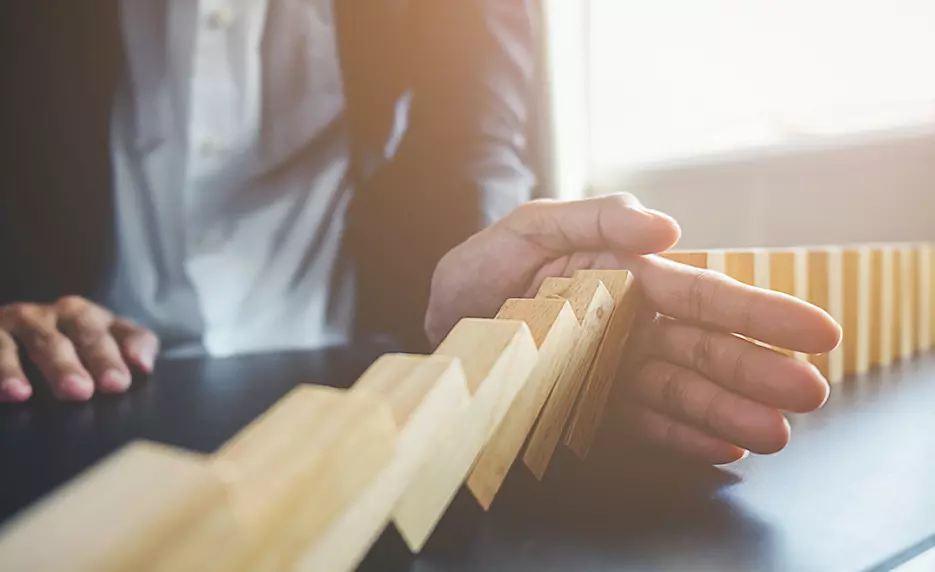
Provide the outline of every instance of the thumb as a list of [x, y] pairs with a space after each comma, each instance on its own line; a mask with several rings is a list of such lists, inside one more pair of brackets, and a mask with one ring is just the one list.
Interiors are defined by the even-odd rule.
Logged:
[[556, 255], [581, 251], [619, 251], [634, 254], [650, 254], [666, 251], [679, 241], [681, 230], [674, 219], [660, 212], [644, 208], [635, 197], [627, 193], [619, 193], [572, 201], [544, 200], [533, 201], [514, 211], [501, 221], [510, 231], [532, 242]]

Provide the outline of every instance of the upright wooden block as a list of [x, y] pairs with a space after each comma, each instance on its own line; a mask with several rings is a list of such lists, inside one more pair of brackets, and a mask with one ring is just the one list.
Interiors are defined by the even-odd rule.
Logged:
[[893, 332], [893, 350], [895, 358], [908, 359], [913, 355], [915, 348], [914, 325], [914, 291], [915, 283], [914, 258], [911, 245], [900, 244], [895, 246], [894, 255], [894, 276], [896, 300], [895, 307], [895, 320]]
[[890, 365], [893, 360], [893, 334], [895, 323], [895, 290], [894, 249], [888, 245], [875, 244], [871, 246], [871, 255], [870, 354], [871, 367], [884, 366]]
[[366, 488], [393, 457], [397, 432], [389, 406], [370, 395], [361, 392], [353, 393], [325, 387], [300, 386], [251, 423], [218, 451], [214, 459], [215, 468], [224, 473], [232, 486], [232, 503], [237, 514], [250, 529], [251, 541], [241, 562], [242, 567], [252, 571], [289, 569], [298, 564], [299, 558], [327, 528]]
[[0, 570], [24, 572], [32, 571], [115, 572], [131, 570], [145, 572], [227, 571], [237, 561], [227, 557], [235, 554], [243, 539], [242, 531], [232, 513], [224, 483], [202, 456], [143, 441], [125, 446], [59, 489], [5, 525], [0, 533]]
[[580, 331], [579, 323], [569, 303], [563, 299], [512, 299], [505, 302], [495, 319], [521, 320], [527, 323], [539, 351], [536, 363], [527, 382], [519, 393], [497, 429], [485, 446], [468, 479], [468, 486], [484, 509], [489, 508], [528, 436], [543, 406], [569, 362]]
[[917, 345], [918, 351], [923, 352], [927, 351], [933, 344], [932, 338], [933, 334], [932, 325], [933, 299], [935, 295], [933, 291], [933, 250], [931, 244], [918, 244], [915, 249], [916, 263], [918, 280], [917, 287], [917, 295], [918, 305], [916, 315], [918, 319], [918, 328]]
[[724, 260], [725, 274], [730, 277], [743, 283], [750, 285], [756, 285], [756, 252], [753, 250], [728, 250], [724, 252]]
[[704, 269], [708, 269], [708, 252], [704, 251], [670, 251], [661, 254], [661, 256], [678, 263], [683, 264], [697, 268]]
[[843, 332], [844, 370], [845, 374], [856, 374], [868, 372], [870, 366], [871, 288], [871, 248], [866, 246], [846, 248], [843, 253], [843, 290], [844, 300], [842, 328]]
[[[782, 249], [770, 250], [768, 255], [770, 271], [770, 289], [804, 300], [808, 300], [808, 258], [807, 251], [802, 248], [793, 248], [791, 249]], [[803, 361], [807, 360], [807, 355], [782, 348], [773, 348], [779, 351]]]
[[[843, 320], [843, 259], [841, 247], [817, 247], [808, 251], [808, 301], [826, 311], [840, 324]], [[841, 381], [844, 375], [843, 344], [839, 346], [826, 354], [811, 355], [810, 359], [831, 384]]]
[[383, 399], [391, 408], [399, 433], [394, 457], [355, 501], [350, 504], [304, 555], [297, 569], [310, 571], [349, 572], [356, 569], [373, 543], [390, 521], [394, 507], [419, 468], [441, 448], [445, 446], [453, 431], [462, 420], [470, 399], [463, 370], [459, 359], [440, 355], [424, 356], [397, 354], [387, 354], [378, 359], [355, 383], [350, 392], [365, 392]]
[[542, 479], [570, 417], [576, 399], [609, 323], [614, 307], [613, 299], [603, 283], [597, 278], [586, 278], [575, 281], [566, 278], [565, 289], [540, 289], [537, 297], [557, 296], [568, 301], [580, 325], [580, 332], [574, 347], [568, 355], [568, 364], [555, 386], [543, 409], [530, 437], [523, 458], [525, 464], [538, 479]]
[[563, 440], [580, 458], [585, 458], [600, 425], [608, 397], [614, 380], [619, 371], [624, 348], [629, 336], [631, 326], [642, 301], [642, 294], [631, 273], [623, 270], [580, 270], [575, 273], [575, 279], [596, 278], [604, 283], [614, 300], [614, 310], [608, 326], [587, 376]]
[[447, 443], [419, 469], [400, 499], [394, 512], [394, 521], [402, 537], [413, 552], [421, 549], [469, 473], [487, 440], [491, 437], [527, 380], [537, 360], [538, 351], [528, 326], [523, 321], [465, 318], [460, 321], [436, 349], [435, 354], [461, 358], [471, 399], [463, 421], [456, 427]]

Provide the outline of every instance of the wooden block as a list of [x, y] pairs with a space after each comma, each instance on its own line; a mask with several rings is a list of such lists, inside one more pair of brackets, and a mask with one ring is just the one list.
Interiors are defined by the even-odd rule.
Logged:
[[0, 532], [0, 570], [30, 571], [116, 572], [125, 570], [174, 572], [227, 570], [236, 561], [225, 557], [235, 553], [244, 538], [231, 510], [225, 484], [203, 456], [140, 440], [123, 447], [6, 524]]
[[754, 277], [753, 286], [767, 290], [771, 289], [772, 280], [771, 273], [771, 263], [770, 250], [763, 248], [758, 248], [753, 250], [754, 260]]
[[539, 299], [512, 299], [505, 302], [495, 319], [521, 320], [527, 323], [539, 351], [537, 361], [528, 379], [479, 457], [468, 479], [468, 486], [484, 509], [489, 509], [508, 472], [519, 453], [553, 388], [568, 364], [580, 331], [579, 322], [569, 303], [562, 299], [543, 298]]
[[538, 351], [528, 325], [521, 321], [471, 318], [463, 318], [435, 350], [435, 354], [461, 358], [471, 399], [463, 421], [455, 428], [451, 437], [438, 453], [419, 469], [394, 510], [394, 521], [401, 535], [411, 550], [416, 552], [421, 549], [469, 473], [484, 445], [496, 429], [528, 378], [536, 362]]
[[308, 385], [298, 387], [250, 424], [219, 450], [214, 458], [214, 466], [226, 475], [232, 486], [232, 503], [235, 511], [251, 532], [251, 542], [241, 562], [244, 568], [254, 571], [287, 569], [296, 565], [300, 557], [341, 513], [357, 498], [392, 459], [397, 435], [396, 426], [389, 406], [369, 394]]
[[871, 284], [871, 249], [867, 246], [845, 248], [843, 252], [843, 293], [844, 299], [842, 327], [843, 331], [844, 371], [845, 375], [865, 373], [869, 370], [870, 362]]
[[558, 294], [568, 301], [580, 325], [580, 332], [574, 347], [569, 354], [567, 366], [555, 386], [541, 413], [527, 445], [523, 459], [525, 464], [538, 479], [542, 479], [569, 419], [581, 387], [608, 325], [613, 311], [613, 299], [603, 283], [597, 278], [584, 278], [573, 282], [568, 278], [567, 289]]
[[702, 269], [708, 269], [708, 251], [670, 251], [661, 254], [660, 256], [679, 263]]
[[911, 245], [899, 244], [894, 251], [896, 305], [895, 310], [896, 315], [893, 333], [893, 350], [895, 358], [908, 359], [913, 355], [915, 349], [914, 326], [914, 301], [913, 297], [915, 284], [914, 259]]
[[[808, 300], [808, 261], [807, 250], [800, 248], [788, 249], [770, 250], [768, 254], [770, 271], [770, 289], [804, 300]], [[778, 351], [802, 361], [807, 361], [807, 355], [783, 348], [773, 347]]]
[[419, 468], [446, 443], [467, 409], [470, 397], [460, 359], [440, 355], [422, 356], [399, 354], [387, 354], [378, 359], [355, 383], [350, 392], [367, 392], [384, 400], [391, 408], [399, 433], [394, 457], [356, 500], [352, 502], [304, 555], [297, 570], [338, 572], [354, 570], [390, 521], [395, 505]]
[[[817, 247], [808, 251], [808, 301], [826, 311], [840, 324], [843, 320], [843, 263], [842, 249], [838, 247]], [[810, 361], [814, 364], [830, 383], [836, 383], [842, 380], [844, 375], [843, 345], [840, 345], [831, 352], [809, 356]]]
[[725, 274], [730, 277], [743, 283], [750, 285], [756, 285], [756, 252], [753, 250], [729, 250], [723, 252]]
[[631, 273], [624, 270], [580, 270], [575, 273], [575, 279], [597, 278], [605, 284], [614, 301], [614, 311], [586, 378], [564, 437], [564, 443], [580, 457], [585, 458], [600, 425], [611, 388], [620, 366], [624, 348], [634, 319], [642, 299], [641, 292]]
[[707, 269], [724, 274], [727, 274], [728, 269], [727, 266], [727, 251], [722, 249], [708, 250], [707, 257]]
[[933, 291], [933, 249], [931, 244], [920, 244], [915, 247], [917, 274], [918, 278], [917, 289], [918, 308], [915, 314], [918, 318], [918, 326], [917, 347], [919, 352], [924, 352], [933, 346], [932, 333], [933, 299], [935, 295]]
[[872, 245], [871, 254], [870, 355], [870, 367], [889, 366], [893, 360], [893, 335], [895, 319], [895, 309], [894, 251], [892, 247], [887, 245]]
[[546, 277], [543, 281], [536, 295], [536, 298], [546, 298], [553, 297], [564, 298], [566, 293], [571, 287], [573, 282], [573, 278], [561, 277]]
[[931, 283], [928, 299], [930, 303], [930, 324], [931, 340], [930, 347], [935, 347], [935, 244], [930, 244], [929, 249], [930, 253]]

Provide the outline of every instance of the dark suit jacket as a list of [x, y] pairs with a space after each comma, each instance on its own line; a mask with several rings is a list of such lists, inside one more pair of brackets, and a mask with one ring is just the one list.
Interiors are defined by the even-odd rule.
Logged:
[[[358, 271], [358, 331], [392, 333], [416, 350], [423, 344], [422, 323], [432, 269], [443, 253], [485, 225], [484, 208], [502, 213], [529, 198], [533, 187], [529, 140], [537, 59], [537, 13], [534, 0], [335, 0], [339, 42], [352, 138], [352, 175], [357, 183], [347, 222], [345, 246]], [[2, 23], [3, 96], [0, 135], [4, 143], [0, 163], [0, 303], [25, 300], [48, 301], [69, 293], [95, 298], [109, 274], [114, 240], [108, 133], [112, 95], [123, 65], [117, 0], [14, 0], [4, 5]], [[381, 160], [398, 102], [408, 101], [408, 125], [392, 159]]]

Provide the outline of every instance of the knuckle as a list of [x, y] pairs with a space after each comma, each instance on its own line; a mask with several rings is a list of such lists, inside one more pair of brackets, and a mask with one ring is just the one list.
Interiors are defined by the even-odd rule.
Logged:
[[82, 297], [75, 295], [68, 295], [60, 298], [55, 302], [54, 306], [59, 313], [68, 315], [80, 312], [89, 305], [88, 301]]
[[685, 407], [685, 391], [680, 379], [677, 371], [673, 368], [666, 368], [661, 374], [661, 399], [663, 407], [677, 414], [682, 415], [686, 414]]
[[57, 332], [42, 332], [35, 332], [30, 337], [28, 345], [30, 354], [33, 359], [38, 360], [53, 358], [59, 359], [68, 354], [70, 349], [71, 342], [63, 335]]
[[696, 371], [705, 372], [709, 370], [712, 361], [713, 351], [714, 335], [709, 331], [705, 330], [701, 330], [698, 340], [692, 347], [691, 356], [691, 360], [692, 366]]

